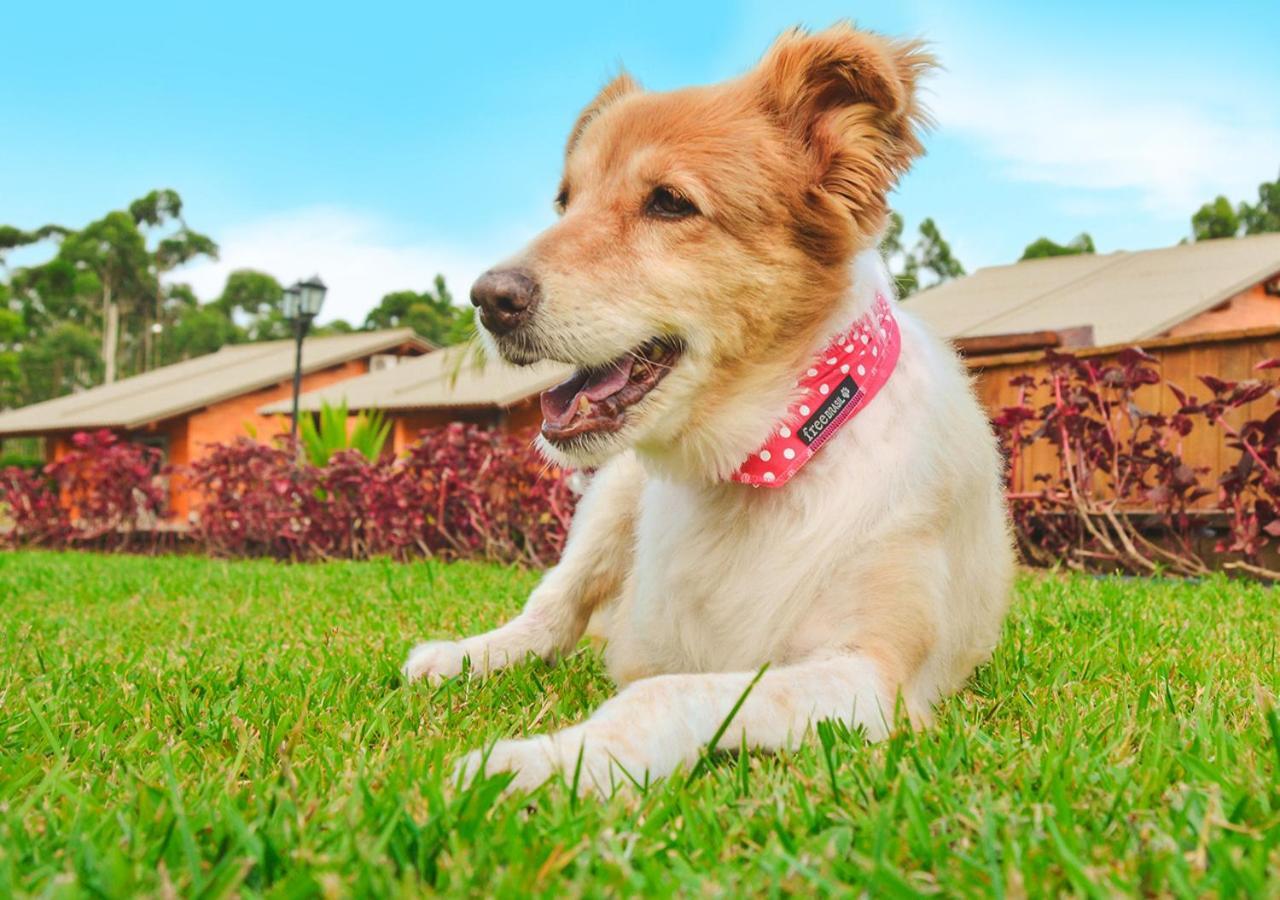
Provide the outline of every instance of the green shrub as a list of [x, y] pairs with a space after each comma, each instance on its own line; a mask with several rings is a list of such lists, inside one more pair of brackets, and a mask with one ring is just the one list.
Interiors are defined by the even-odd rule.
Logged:
[[45, 465], [45, 461], [41, 458], [19, 453], [0, 455], [0, 469], [11, 468], [17, 468], [25, 470], [39, 470]]
[[380, 457], [392, 427], [380, 410], [363, 411], [357, 416], [352, 430], [347, 429], [348, 406], [345, 400], [335, 407], [324, 402], [317, 417], [305, 416], [299, 420], [299, 434], [303, 450], [312, 464], [319, 467], [327, 465], [333, 454], [345, 450], [355, 450], [371, 462], [376, 462]]

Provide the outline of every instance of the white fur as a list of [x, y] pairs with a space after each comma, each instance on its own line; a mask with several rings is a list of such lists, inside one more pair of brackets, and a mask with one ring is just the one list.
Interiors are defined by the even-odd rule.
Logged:
[[[515, 770], [517, 789], [535, 786], [557, 771], [571, 777], [581, 753], [583, 786], [606, 792], [615, 784], [661, 776], [696, 759], [763, 665], [769, 664], [720, 741], [721, 747], [791, 748], [817, 719], [837, 717], [879, 739], [888, 733], [900, 709], [915, 723], [927, 722], [934, 702], [959, 687], [995, 645], [1007, 604], [1013, 561], [1003, 502], [997, 449], [988, 424], [955, 353], [901, 308], [895, 308], [903, 337], [898, 367], [877, 397], [838, 432], [791, 482], [780, 488], [753, 488], [702, 475], [709, 460], [722, 477], [764, 440], [785, 409], [795, 372], [725, 410], [715, 426], [699, 429], [700, 439], [653, 446], [644, 441], [600, 470], [583, 498], [561, 563], [547, 573], [520, 616], [491, 633], [414, 648], [404, 669], [408, 678], [455, 676], [469, 656], [473, 671], [482, 675], [535, 654], [548, 660], [575, 647], [594, 612], [593, 628], [605, 638], [607, 668], [623, 689], [584, 723], [552, 735], [497, 743], [487, 759], [487, 771]], [[877, 291], [892, 297], [891, 283], [879, 255], [869, 250], [855, 260], [853, 290], [814, 349], [867, 308]], [[484, 755], [479, 750], [460, 764], [467, 778], [479, 771]]]

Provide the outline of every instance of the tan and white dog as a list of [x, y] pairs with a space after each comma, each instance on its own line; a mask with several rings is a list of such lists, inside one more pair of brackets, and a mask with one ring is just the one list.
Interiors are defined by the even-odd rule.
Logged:
[[[518, 365], [551, 358], [579, 367], [575, 377], [544, 394], [541, 448], [567, 467], [599, 467], [576, 513], [562, 561], [547, 573], [518, 617], [492, 632], [413, 648], [404, 669], [410, 679], [495, 671], [534, 655], [550, 660], [576, 646], [589, 622], [606, 640], [606, 666], [622, 690], [585, 722], [554, 734], [504, 742], [462, 761], [463, 772], [514, 770], [517, 789], [581, 768], [581, 783], [606, 792], [615, 784], [662, 776], [696, 759], [743, 696], [720, 747], [792, 747], [820, 719], [839, 719], [882, 739], [900, 714], [925, 724], [937, 699], [958, 688], [993, 650], [1007, 606], [1013, 563], [996, 443], [955, 353], [892, 302], [893, 286], [876, 248], [887, 217], [886, 195], [921, 150], [917, 82], [932, 62], [917, 43], [889, 40], [842, 24], [818, 33], [790, 32], [780, 38], [754, 70], [731, 82], [664, 93], [645, 93], [623, 74], [608, 85], [582, 114], [570, 134], [557, 204], [562, 217], [519, 254], [480, 278], [472, 291], [491, 351]], [[747, 485], [740, 474], [798, 408], [797, 385], [831, 341], [871, 315], [878, 296], [889, 299], [900, 340], [897, 362], [876, 395], [837, 426], [786, 483]]]

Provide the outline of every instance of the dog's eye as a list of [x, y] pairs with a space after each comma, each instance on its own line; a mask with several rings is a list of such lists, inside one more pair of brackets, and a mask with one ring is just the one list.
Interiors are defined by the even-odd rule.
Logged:
[[554, 207], [558, 213], [562, 213], [566, 210], [569, 200], [569, 192], [567, 187], [562, 187], [554, 200]]
[[695, 205], [684, 195], [672, 188], [665, 186], [658, 186], [652, 192], [646, 204], [645, 210], [647, 214], [660, 218], [669, 219], [678, 219], [697, 215], [699, 211]]

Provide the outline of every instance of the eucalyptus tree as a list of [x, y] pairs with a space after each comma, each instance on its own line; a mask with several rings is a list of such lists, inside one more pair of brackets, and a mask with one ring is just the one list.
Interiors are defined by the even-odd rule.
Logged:
[[61, 243], [57, 261], [69, 261], [78, 269], [92, 273], [96, 282], [94, 292], [101, 301], [101, 352], [104, 384], [117, 380], [121, 313], [136, 313], [143, 299], [157, 290], [151, 259], [144, 236], [133, 217], [125, 211], [112, 211], [105, 216], [66, 236]]
[[115, 210], [77, 230], [64, 233], [54, 259], [26, 274], [29, 285], [70, 266], [76, 277], [64, 272], [59, 283], [68, 289], [61, 296], [68, 303], [91, 295], [99, 307], [98, 330], [103, 381], [110, 384], [121, 375], [121, 338], [126, 337], [135, 353], [133, 370], [144, 370], [150, 362], [151, 325], [160, 323], [167, 289], [164, 279], [173, 269], [200, 256], [216, 257], [217, 245], [208, 237], [190, 229], [183, 218], [181, 197], [173, 190], [155, 190], [130, 204], [128, 210]]
[[151, 308], [141, 315], [143, 369], [153, 365], [160, 357], [152, 345], [158, 329], [149, 326], [167, 327], [174, 324], [166, 314], [173, 311], [181, 312], [191, 308], [194, 296], [181, 293], [180, 287], [167, 285], [166, 278], [172, 271], [201, 256], [217, 259], [218, 245], [208, 236], [190, 229], [182, 214], [183, 203], [177, 192], [170, 189], [154, 190], [130, 204], [129, 212], [140, 228], [159, 229], [172, 222], [178, 226], [173, 232], [159, 236], [151, 252]]
[[[18, 315], [20, 336], [5, 343], [4, 351], [18, 354], [23, 384], [15, 393], [21, 402], [33, 402], [99, 381], [111, 382], [120, 377], [127, 361], [131, 371], [141, 371], [161, 358], [152, 346], [153, 326], [178, 317], [191, 299], [177, 296], [165, 277], [178, 267], [200, 256], [216, 257], [217, 246], [210, 238], [189, 228], [182, 216], [182, 199], [172, 190], [157, 190], [76, 230], [51, 224], [32, 231], [0, 224], [0, 281], [4, 287], [4, 308]], [[52, 257], [43, 262], [10, 269], [6, 264], [14, 249], [53, 242]], [[127, 359], [121, 355], [122, 341], [133, 355]]]

